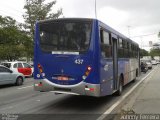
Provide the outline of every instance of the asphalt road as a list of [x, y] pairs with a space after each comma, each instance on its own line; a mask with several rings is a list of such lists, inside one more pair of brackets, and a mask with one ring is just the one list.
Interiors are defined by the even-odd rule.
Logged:
[[49, 120], [60, 119], [67, 120], [72, 119], [77, 120], [88, 120], [90, 119], [95, 120], [98, 118], [108, 109], [124, 95], [136, 84], [145, 76], [151, 71], [147, 71], [149, 72], [145, 74], [143, 72], [139, 78], [137, 78], [136, 82], [128, 84], [124, 89], [122, 96], [118, 96], [112, 95], [104, 97], [98, 98], [83, 96], [66, 95], [62, 94], [56, 95], [54, 93], [50, 92], [38, 92], [33, 90], [33, 79], [28, 77], [22, 86], [14, 86], [10, 85], [4, 86], [0, 86], [0, 114], [2, 114], [0, 118], [0, 120], [5, 116], [6, 118], [6, 114], [11, 114], [18, 115], [20, 120], [25, 118], [29, 119], [33, 119], [38, 118], [39, 120], [43, 119], [44, 120]]

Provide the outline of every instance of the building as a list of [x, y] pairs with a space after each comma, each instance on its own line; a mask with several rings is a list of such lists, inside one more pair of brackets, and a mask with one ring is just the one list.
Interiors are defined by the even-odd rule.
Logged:
[[152, 49], [160, 49], [160, 42], [156, 42], [158, 43], [154, 43], [152, 46]]

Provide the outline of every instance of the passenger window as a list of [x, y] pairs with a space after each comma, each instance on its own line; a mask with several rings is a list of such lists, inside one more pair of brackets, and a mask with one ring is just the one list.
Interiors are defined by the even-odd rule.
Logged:
[[23, 68], [22, 63], [18, 63], [18, 68]]
[[13, 68], [17, 68], [18, 66], [18, 64], [16, 62], [13, 66]]
[[123, 48], [127, 49], [127, 43], [124, 39], [123, 42]]
[[109, 45], [110, 44], [109, 37], [109, 33], [104, 31], [103, 32], [103, 40], [104, 44]]
[[101, 45], [101, 55], [105, 58], [111, 58], [112, 54], [112, 48], [111, 44], [110, 35], [109, 33], [103, 30], [100, 31]]
[[3, 72], [3, 68], [1, 66], [0, 68], [0, 72]]
[[8, 72], [9, 74], [10, 70], [9, 69], [2, 67], [0, 67], [0, 72]]
[[119, 38], [119, 47], [122, 48], [123, 46], [122, 40], [123, 39]]
[[25, 63], [23, 63], [25, 69], [26, 68], [31, 68], [31, 66]]

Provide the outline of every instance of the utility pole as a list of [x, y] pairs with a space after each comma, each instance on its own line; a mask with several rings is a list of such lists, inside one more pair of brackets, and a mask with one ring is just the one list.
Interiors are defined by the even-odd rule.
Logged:
[[143, 37], [142, 36], [140, 37], [141, 41], [141, 49], [143, 49]]
[[97, 4], [96, 0], [95, 1], [95, 17], [97, 20]]
[[132, 26], [127, 26], [128, 30], [128, 36], [130, 39], [130, 27]]

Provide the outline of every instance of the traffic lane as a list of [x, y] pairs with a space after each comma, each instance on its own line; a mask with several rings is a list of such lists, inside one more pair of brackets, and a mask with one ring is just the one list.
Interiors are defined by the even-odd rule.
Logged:
[[[32, 88], [27, 88], [29, 89], [23, 89], [21, 90], [17, 89], [11, 90], [12, 95], [14, 91], [17, 92], [21, 92], [21, 95], [25, 96], [29, 94], [38, 94], [38, 96], [32, 98], [32, 97], [26, 100], [21, 101], [16, 105], [19, 106], [24, 105], [24, 107], [18, 112], [23, 112], [21, 113], [28, 111], [28, 113], [61, 113], [63, 114], [67, 112], [73, 114], [77, 113], [77, 111], [81, 113], [80, 114], [90, 113], [95, 114], [99, 114], [103, 113], [103, 111], [113, 103], [119, 99], [119, 97], [115, 96], [115, 95], [98, 98], [83, 96], [62, 95], [55, 95], [55, 94], [50, 92], [48, 93], [42, 93], [34, 91]], [[131, 83], [126, 86], [124, 90], [123, 94], [135, 84], [138, 82], [138, 79], [135, 83]], [[34, 101], [37, 101], [38, 105], [37, 107], [37, 104], [33, 105]], [[42, 106], [42, 109], [35, 110], [39, 107], [40, 109]], [[25, 103], [27, 107], [25, 107]], [[54, 99], [59, 98], [56, 100]], [[18, 108], [17, 106], [16, 108]], [[24, 93], [25, 92], [27, 93]], [[16, 109], [15, 110], [16, 112]]]
[[23, 81], [23, 85], [19, 86], [17, 86], [14, 84], [4, 85], [0, 85], [0, 93], [10, 91], [11, 94], [13, 89], [14, 90], [22, 87], [28, 87], [26, 86], [30, 87], [28, 86], [33, 86], [34, 80], [33, 78], [25, 78], [24, 83]]
[[[46, 107], [38, 111], [37, 113], [42, 113], [59, 114], [57, 113], [63, 114], [67, 113], [68, 114], [100, 114], [104, 113], [104, 111], [112, 106], [115, 102], [119, 100], [120, 97], [119, 97], [112, 95], [113, 96], [108, 96], [100, 98], [96, 98], [83, 96], [74, 96], [70, 98], [66, 99], [64, 100], [66, 101], [62, 101], [55, 106], [55, 103], [52, 103], [52, 102]], [[137, 84], [137, 82], [145, 76], [148, 75], [149, 71], [145, 74], [142, 73], [142, 76], [139, 77], [135, 83], [131, 83], [126, 86], [123, 92], [122, 96], [136, 84]]]
[[28, 98], [28, 97], [33, 95], [37, 93], [32, 92], [34, 91], [33, 88], [33, 78], [26, 78], [26, 79], [23, 84], [24, 85], [19, 86], [11, 85], [1, 85], [0, 88], [0, 106], [6, 104], [11, 103], [18, 100], [19, 99], [23, 99]]
[[26, 77], [24, 83], [26, 85], [28, 85], [33, 84], [34, 80], [34, 78], [32, 77]]
[[[55, 95], [52, 93], [42, 93], [37, 96], [26, 99], [22, 101], [15, 102], [14, 104], [12, 103], [7, 105], [0, 108], [0, 113], [11, 113], [34, 114], [44, 114], [51, 114], [46, 118], [51, 119], [55, 118], [54, 114], [55, 116], [56, 114], [56, 119], [74, 119], [80, 119], [78, 120], [84, 119], [91, 120], [96, 119], [107, 109], [116, 102], [119, 98], [119, 97], [112, 95], [114, 96], [108, 96], [100, 98], [89, 97], [85, 96], [81, 96], [63, 95]], [[130, 87], [132, 83], [125, 88], [124, 93], [126, 90], [126, 89]], [[28, 116], [32, 118], [29, 114], [26, 118], [25, 116], [26, 120]], [[39, 119], [39, 117], [35, 116], [37, 117], [33, 119]], [[42, 118], [45, 116], [41, 116]]]
[[[41, 113], [58, 114], [99, 114], [99, 115], [103, 113], [111, 106], [117, 101], [121, 98], [121, 96], [111, 95], [103, 97], [99, 98], [98, 98], [86, 96], [71, 96], [66, 99], [67, 98], [65, 98], [61, 100], [57, 103], [53, 102], [48, 103], [48, 105], [43, 107], [43, 108], [36, 112], [37, 113]], [[136, 84], [140, 79], [148, 74], [149, 73], [146, 73], [139, 77], [134, 83], [132, 82], [125, 86], [122, 96]]]
[[[63, 114], [67, 112], [72, 114], [82, 110], [88, 112], [88, 108], [89, 109], [94, 107], [95, 108], [94, 104], [95, 102], [97, 107], [98, 106], [105, 102], [106, 99], [100, 99], [91, 97], [81, 96], [63, 95], [64, 94], [56, 95], [51, 92], [42, 92], [44, 93], [34, 91], [30, 88], [26, 89], [24, 89], [17, 91], [18, 90], [18, 89], [11, 90], [12, 94], [10, 95], [6, 99], [4, 96], [0, 97], [1, 104], [0, 109], [0, 113], [4, 112], [13, 113], [29, 113], [27, 114], [36, 113], [44, 113], [42, 114], [52, 113], [59, 114], [57, 113]], [[109, 100], [109, 98], [111, 97], [107, 97], [108, 102]], [[18, 92], [16, 93], [18, 94], [13, 94], [14, 93]], [[67, 107], [67, 111], [66, 109]]]
[[15, 84], [4, 85], [0, 85], [0, 93], [2, 89], [2, 91], [3, 91], [7, 89], [14, 89], [18, 87], [24, 86], [28, 86], [33, 85], [34, 80], [33, 77], [26, 77], [23, 83], [24, 84], [20, 86], [16, 86]]
[[[104, 111], [112, 106], [115, 102], [119, 100], [120, 97], [114, 96], [115, 95], [98, 98], [83, 96], [62, 95], [55, 95], [52, 93], [43, 93], [37, 92], [32, 90], [25, 94], [29, 94], [33, 93], [35, 95], [28, 96], [27, 99], [20, 100], [17, 102], [11, 103], [0, 107], [0, 113], [18, 113], [37, 114], [59, 114], [61, 115], [72, 114], [87, 115], [85, 114], [98, 115], [98, 116], [103, 113], [104, 113]], [[123, 92], [124, 95], [132, 86], [138, 82], [141, 77], [146, 75], [148, 74], [142, 74], [138, 80], [134, 83], [131, 83], [126, 86]], [[26, 89], [28, 90], [32, 89], [30, 88]], [[66, 117], [65, 115], [64, 118]]]

